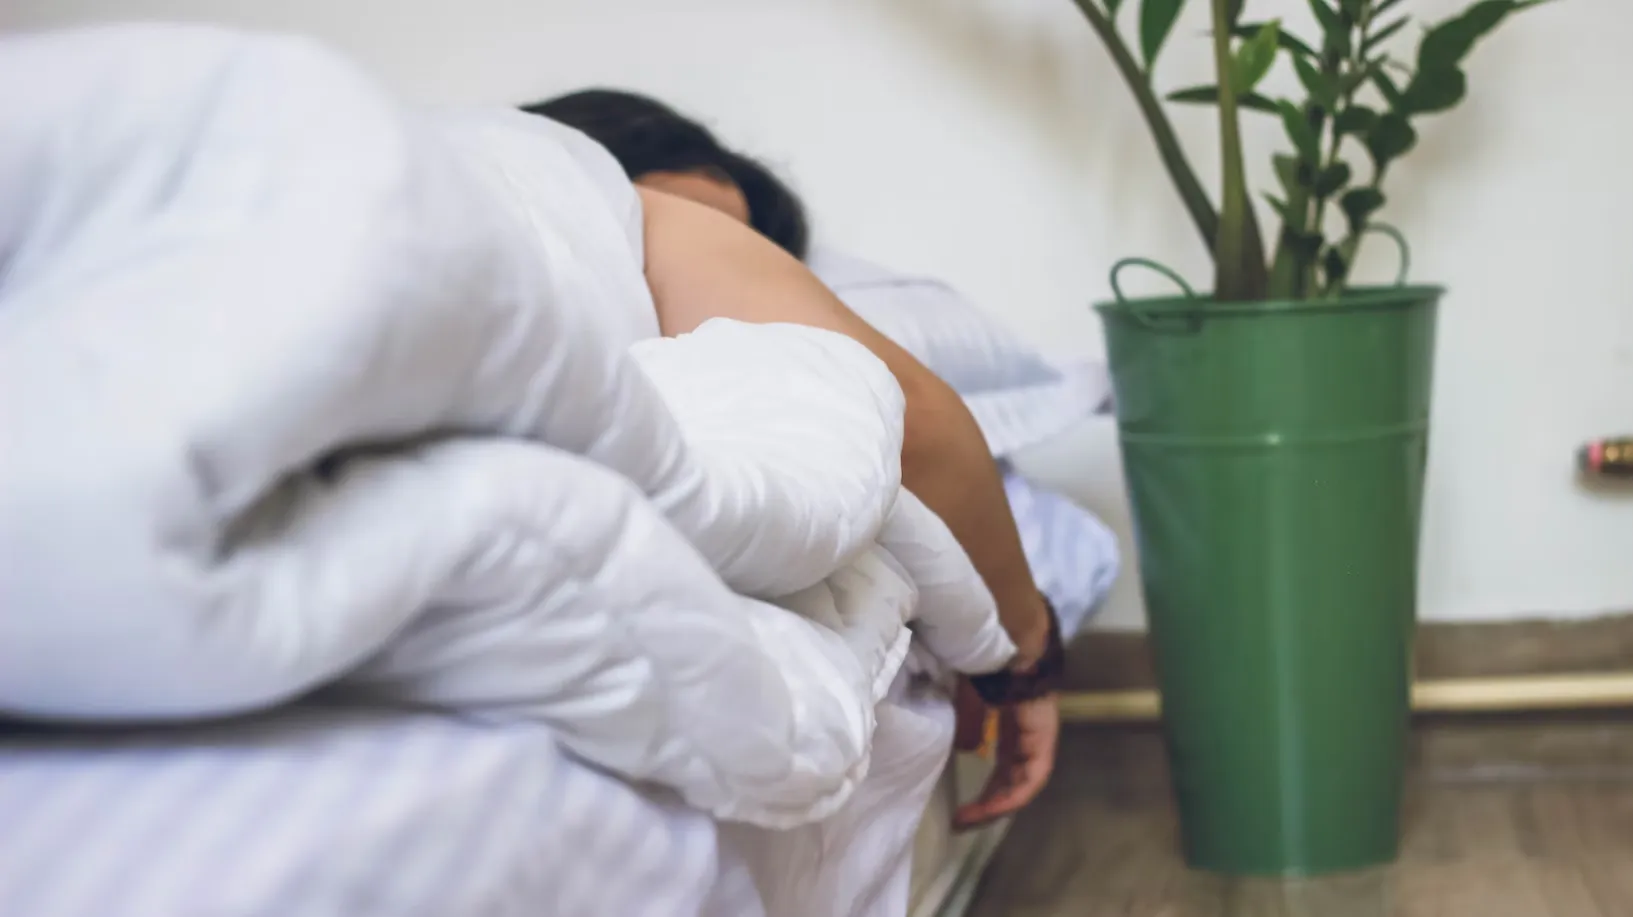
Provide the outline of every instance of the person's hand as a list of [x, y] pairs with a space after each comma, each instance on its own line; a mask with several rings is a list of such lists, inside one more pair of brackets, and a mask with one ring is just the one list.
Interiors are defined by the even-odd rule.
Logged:
[[[1014, 813], [1030, 803], [1045, 786], [1054, 767], [1060, 727], [1058, 698], [1055, 694], [1000, 708], [996, 767], [980, 797], [960, 808], [954, 816], [954, 829], [964, 830], [980, 826]], [[959, 707], [964, 706], [962, 686]]]
[[965, 676], [960, 676], [957, 681], [954, 699], [955, 723], [954, 748], [956, 752], [990, 754], [990, 750], [984, 747], [988, 742], [987, 734], [989, 709]]

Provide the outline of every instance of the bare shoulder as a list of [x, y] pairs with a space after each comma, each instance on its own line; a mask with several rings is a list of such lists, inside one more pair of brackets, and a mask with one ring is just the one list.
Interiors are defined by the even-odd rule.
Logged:
[[646, 270], [665, 335], [684, 333], [712, 318], [730, 318], [753, 323], [785, 322], [819, 327], [851, 335], [866, 334], [872, 330], [849, 310], [802, 263], [748, 227], [704, 205], [647, 188], [639, 188], [643, 213]]

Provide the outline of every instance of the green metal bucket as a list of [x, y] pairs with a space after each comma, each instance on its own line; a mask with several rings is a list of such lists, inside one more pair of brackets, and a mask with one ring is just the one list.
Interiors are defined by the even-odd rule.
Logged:
[[1095, 306], [1104, 323], [1169, 751], [1187, 859], [1196, 868], [1230, 874], [1312, 875], [1392, 862], [1398, 849], [1400, 799], [1407, 739], [1418, 539], [1439, 287], [1399, 286], [1355, 289], [1333, 300], [1214, 303], [1194, 296], [1116, 301]]

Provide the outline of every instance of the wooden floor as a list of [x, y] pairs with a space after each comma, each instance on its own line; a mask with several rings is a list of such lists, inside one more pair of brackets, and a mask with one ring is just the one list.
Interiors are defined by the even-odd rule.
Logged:
[[1633, 769], [1593, 768], [1558, 774], [1484, 772], [1415, 777], [1408, 795], [1402, 859], [1390, 870], [1299, 883], [1224, 880], [1188, 872], [1177, 856], [1176, 817], [1160, 782], [1107, 779], [1102, 769], [1072, 766], [1073, 758], [1103, 759], [1104, 733], [1069, 733], [1062, 751], [1060, 773], [1042, 799], [1020, 816], [985, 876], [970, 915], [982, 917], [1633, 917]]

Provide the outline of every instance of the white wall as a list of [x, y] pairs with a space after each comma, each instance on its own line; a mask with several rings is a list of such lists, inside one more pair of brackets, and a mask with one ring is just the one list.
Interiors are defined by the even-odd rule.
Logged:
[[[1157, 256], [1205, 283], [1206, 261], [1162, 173], [1124, 88], [1069, 0], [138, 0], [8, 0], [0, 6], [0, 29], [52, 25], [104, 18], [198, 18], [308, 31], [340, 45], [410, 96], [439, 101], [513, 103], [596, 82], [649, 90], [711, 119], [730, 140], [783, 166], [811, 201], [822, 237], [885, 263], [944, 276], [1050, 350], [1097, 354], [1103, 343], [1087, 303], [1106, 295], [1105, 271], [1126, 253]], [[1633, 497], [1584, 491], [1572, 482], [1571, 452], [1585, 437], [1633, 430], [1633, 119], [1624, 88], [1633, 80], [1633, 4], [1576, 0], [1527, 12], [1475, 53], [1470, 101], [1426, 130], [1422, 146], [1393, 179], [1388, 216], [1414, 240], [1415, 277], [1451, 286], [1443, 317], [1422, 585], [1423, 613], [1435, 619], [1495, 619], [1633, 609]], [[1101, 421], [1039, 451], [1026, 463], [1128, 531], [1113, 434]], [[1207, 70], [1198, 1], [1166, 51], [1162, 85], [1200, 82]], [[1205, 176], [1214, 172], [1209, 113], [1184, 113], [1179, 126]], [[1134, 577], [1128, 576], [1105, 623], [1137, 627], [1142, 616]], [[1306, 5], [1296, 0], [1252, 0], [1249, 15], [1281, 13], [1302, 26]], [[1452, 0], [1421, 0], [1408, 6], [1433, 19], [1462, 7]], [[1275, 129], [1257, 124], [1255, 160], [1268, 160]], [[1385, 277], [1390, 267], [1379, 246], [1370, 272]]]

